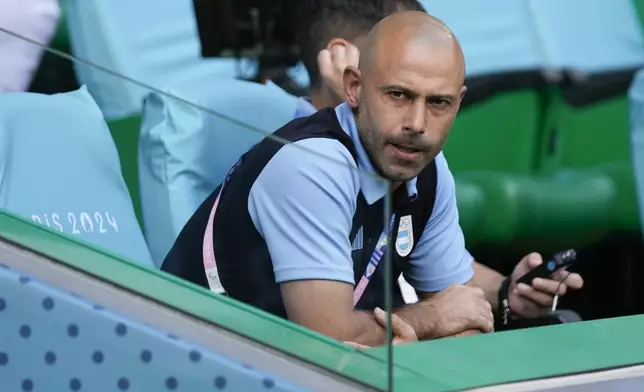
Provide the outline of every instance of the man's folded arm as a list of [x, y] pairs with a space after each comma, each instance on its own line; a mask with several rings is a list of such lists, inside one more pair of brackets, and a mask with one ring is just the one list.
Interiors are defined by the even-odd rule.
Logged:
[[[354, 273], [351, 252], [350, 236], [359, 188], [359, 180], [353, 159], [348, 151], [337, 141], [328, 139], [306, 139], [282, 148], [265, 167], [252, 187], [248, 203], [249, 213], [259, 234], [265, 239], [273, 264], [275, 280], [280, 286], [287, 316], [292, 321], [336, 339], [373, 346], [385, 344], [385, 331], [372, 313], [353, 310]], [[455, 264], [442, 264], [432, 269], [426, 250], [432, 245], [430, 239], [421, 241], [421, 260], [415, 260], [410, 276], [416, 279], [417, 289], [428, 292], [441, 291], [446, 284], [467, 282], [471, 277], [471, 261], [466, 253], [460, 252]], [[441, 317], [431, 304], [423, 303], [395, 310], [397, 314], [413, 323], [419, 339], [432, 338], [435, 321]], [[438, 250], [457, 249], [458, 238], [456, 244], [439, 244]], [[298, 147], [316, 150], [316, 155]]]
[[[349, 237], [351, 232], [359, 185], [355, 162], [349, 151], [336, 140], [326, 139], [306, 139], [282, 148], [265, 167], [251, 189], [248, 204], [249, 213], [258, 232], [265, 239], [272, 261], [276, 283], [280, 284], [286, 312], [290, 320], [336, 339], [370, 345], [384, 344], [384, 331], [370, 312], [353, 311], [353, 296], [354, 274]], [[315, 155], [299, 147], [316, 151]]]
[[343, 282], [324, 280], [304, 280], [282, 283], [281, 288], [283, 298], [289, 319], [294, 322], [341, 341], [348, 341], [370, 346], [376, 346], [385, 344], [385, 330], [378, 322], [372, 312], [354, 310], [352, 305], [353, 291], [353, 285]]

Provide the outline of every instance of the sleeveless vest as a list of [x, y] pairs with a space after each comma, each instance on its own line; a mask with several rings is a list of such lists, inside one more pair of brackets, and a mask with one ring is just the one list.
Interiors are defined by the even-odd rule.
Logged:
[[[251, 188], [263, 169], [284, 144], [265, 138], [242, 157], [231, 170], [226, 178], [224, 190], [219, 199], [213, 226], [213, 240], [219, 278], [227, 294], [236, 299], [284, 318], [286, 315], [279, 286], [275, 281], [272, 262], [265, 241], [255, 228], [248, 210], [248, 200]], [[399, 275], [408, 265], [413, 249], [403, 257], [396, 252], [396, 241], [403, 239], [410, 248], [417, 244], [432, 213], [436, 192], [437, 178], [435, 162], [433, 160], [417, 177], [418, 196], [411, 201], [404, 186], [398, 187], [391, 197], [393, 217], [392, 238], [389, 242], [393, 264], [392, 285], [394, 289], [394, 307], [403, 306], [404, 302], [397, 281]], [[205, 287], [209, 287], [204, 267], [202, 248], [204, 236], [212, 208], [222, 188], [221, 184], [202, 204], [185, 226], [163, 264], [162, 270]], [[371, 205], [367, 203], [363, 195], [359, 192], [349, 240], [352, 244], [361, 228], [362, 249], [352, 251], [355, 283], [359, 282], [371, 258], [379, 238], [385, 227], [384, 208], [384, 197]], [[311, 116], [293, 120], [273, 134], [293, 142], [310, 138], [323, 138], [337, 140], [346, 148], [357, 162], [357, 154], [353, 141], [340, 125], [334, 109], [324, 109]], [[357, 309], [371, 310], [377, 307], [384, 308], [385, 288], [385, 263], [383, 257], [357, 305]], [[412, 226], [413, 238], [403, 238], [408, 225]]]

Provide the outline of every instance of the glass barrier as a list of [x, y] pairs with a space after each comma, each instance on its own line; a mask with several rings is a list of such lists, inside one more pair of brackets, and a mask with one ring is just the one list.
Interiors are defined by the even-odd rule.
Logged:
[[[294, 178], [281, 174], [290, 167], [308, 167], [323, 179], [308, 186], [333, 186], [337, 179], [344, 188], [336, 199], [350, 194], [358, 181], [368, 181], [381, 200], [367, 211], [371, 220], [389, 222], [391, 213], [382, 206], [390, 203], [387, 183], [370, 171], [359, 170], [356, 153], [336, 143], [321, 143], [320, 147], [297, 142], [299, 135], [270, 135], [296, 116], [302, 102], [271, 83], [265, 85], [236, 79], [246, 67], [234, 59], [201, 60], [196, 53], [180, 60], [196, 64], [161, 75], [163, 65], [144, 64], [143, 53], [132, 52], [139, 43], [141, 52], [159, 53], [139, 36], [120, 42], [105, 25], [122, 23], [96, 13], [106, 5], [66, 3], [65, 12], [72, 55], [5, 28], [1, 34], [41, 47], [45, 52], [72, 63], [80, 89], [46, 98], [24, 95], [3, 104], [17, 106], [22, 113], [37, 112], [39, 116], [22, 116], [18, 128], [33, 130], [55, 123], [66, 124], [66, 130], [57, 129], [49, 147], [60, 152], [60, 158], [11, 161], [8, 168], [29, 174], [31, 183], [45, 177], [38, 168], [48, 167], [51, 189], [47, 202], [34, 202], [30, 198], [9, 195], [3, 209], [45, 227], [42, 240], [31, 238], [23, 245], [52, 257], [57, 261], [39, 261], [68, 274], [65, 281], [50, 281], [53, 277], [20, 268], [20, 262], [8, 263], [8, 279], [19, 275], [43, 281], [39, 292], [72, 291], [91, 303], [114, 312], [99, 321], [121, 323], [140, 332], [136, 340], [157, 339], [160, 346], [173, 345], [167, 333], [203, 347], [209, 354], [226, 356], [294, 383], [283, 388], [327, 389], [333, 381], [332, 390], [393, 389], [392, 349], [385, 360], [376, 359], [355, 348], [236, 301], [237, 295], [217, 296], [211, 282], [197, 282], [203, 289], [158, 271], [190, 217], [210, 202], [205, 218], [218, 207], [217, 188], [244, 154], [256, 148], [286, 155], [257, 199], [268, 210], [279, 196], [280, 187], [295, 193], [309, 172]], [[354, 276], [346, 264], [352, 253], [358, 254], [366, 270], [371, 255], [360, 255], [368, 242], [386, 239], [390, 233], [369, 233], [361, 227], [344, 227], [352, 221], [343, 209], [356, 208], [357, 193], [335, 212], [321, 209], [318, 219], [333, 217], [337, 222], [317, 224], [323, 230], [351, 230], [351, 238], [337, 265], [323, 259], [331, 269], [341, 269], [341, 280], [354, 282]], [[378, 272], [380, 288], [369, 294], [383, 309], [391, 311], [392, 279], [388, 254], [382, 255]], [[320, 243], [324, 233], [302, 232], [302, 222], [275, 222], [279, 216], [264, 217], [263, 230], [273, 223], [278, 231], [291, 224], [293, 242]], [[223, 202], [222, 207], [234, 214], [220, 230], [241, 232], [239, 227], [255, 225], [249, 218], [241, 222], [249, 212], [244, 203]], [[13, 138], [7, 148], [28, 151], [44, 143], [33, 133], [23, 139]], [[397, 373], [404, 388], [426, 382], [422, 376], [402, 367]], [[138, 346], [123, 347], [121, 370], [128, 368]], [[349, 146], [354, 130], [338, 128], [340, 135], [327, 136]], [[19, 367], [11, 381], [43, 384], [25, 375], [30, 369]], [[294, 378], [283, 368], [293, 362], [307, 369]], [[84, 317], [95, 317], [93, 312], [61, 294]], [[22, 183], [9, 187], [17, 193], [33, 191], [32, 185]], [[192, 382], [169, 374], [170, 386]], [[391, 336], [390, 320], [385, 320], [381, 327], [383, 336]], [[75, 287], [90, 284], [95, 290], [86, 294]], [[108, 344], [113, 334], [92, 337]], [[226, 252], [241, 251], [247, 245], [241, 242]], [[310, 372], [323, 374], [327, 384], [320, 383]], [[104, 136], [105, 120], [114, 143]], [[71, 274], [70, 266], [91, 276]], [[280, 214], [299, 207], [284, 205]], [[233, 176], [237, 188], [246, 186]], [[152, 378], [137, 382], [147, 387]], [[250, 160], [264, 159], [251, 152]], [[198, 235], [207, 237], [208, 225]], [[82, 38], [92, 36], [91, 46]], [[25, 224], [11, 217], [17, 227]], [[53, 255], [57, 246], [64, 254]], [[19, 229], [12, 226], [8, 231], [13, 234]], [[193, 241], [187, 247], [203, 246]], [[275, 144], [262, 142], [266, 136]], [[83, 386], [88, 383], [74, 376]]]
[[[387, 389], [386, 367], [387, 347], [359, 351], [225, 297], [219, 296], [163, 273], [122, 260], [66, 236], [7, 213], [0, 213], [0, 277], [0, 317], [7, 317], [8, 322], [0, 324], [4, 336], [16, 336], [0, 345], [0, 379], [40, 386], [41, 375], [48, 382], [83, 384], [83, 377], [66, 373], [43, 373], [31, 371], [37, 363], [43, 366], [62, 358], [51, 348], [55, 341], [43, 338], [58, 333], [65, 339], [55, 345], [66, 354], [65, 340], [69, 339], [74, 360], [66, 356], [65, 369], [77, 373], [81, 359], [107, 358], [100, 349], [93, 349], [113, 339], [121, 339], [126, 345], [107, 345], [125, 360], [145, 362], [149, 355], [142, 343], [161, 348], [163, 356], [172, 349], [177, 353], [168, 364], [145, 373], [143, 382], [180, 383], [216, 382], [217, 375], [190, 374], [180, 379], [198, 356], [203, 363], [222, 361], [236, 372], [239, 363], [257, 369], [255, 373], [244, 372], [245, 378], [267, 377], [290, 390], [325, 390], [334, 380], [336, 390], [368, 390], [370, 385], [379, 390]], [[624, 318], [432, 341], [397, 346], [394, 351], [394, 391], [426, 391], [471, 390], [488, 387], [492, 390], [547, 390], [574, 385], [581, 390], [591, 390], [597, 385], [639, 383], [643, 360], [640, 339], [644, 315]], [[112, 391], [123, 376], [110, 373]], [[92, 321], [103, 328], [94, 330], [85, 328], [83, 323]], [[30, 366], [10, 367], [30, 360]], [[178, 362], [183, 355], [189, 357], [187, 363]], [[359, 381], [362, 385], [351, 384], [347, 379]], [[323, 387], [315, 383], [323, 377]], [[13, 363], [12, 352], [19, 356]], [[230, 362], [221, 360], [222, 353]]]
[[[37, 390], [41, 384], [74, 390], [223, 389], [332, 390], [443, 391], [514, 387], [526, 390], [552, 390], [571, 385], [591, 389], [590, 382], [637, 382], [644, 351], [638, 344], [644, 316], [395, 345], [391, 339], [360, 349], [287, 320], [281, 291], [273, 281], [322, 280], [355, 284], [353, 308], [381, 306], [386, 312], [385, 321], [368, 320], [384, 337], [393, 336], [392, 310], [418, 301], [416, 290], [404, 280], [393, 253], [405, 257], [413, 247], [412, 215], [394, 215], [398, 192], [374, 170], [367, 153], [356, 145], [360, 125], [350, 107], [329, 108], [320, 121], [334, 121], [341, 125], [322, 130], [290, 121], [314, 112], [309, 101], [290, 95], [275, 84], [246, 81], [256, 65], [252, 60], [200, 59], [194, 36], [183, 42], [189, 34], [165, 37], [173, 29], [148, 31], [127, 24], [140, 9], [134, 5], [127, 16], [116, 2], [66, 2], [64, 7], [70, 47], [65, 51], [0, 25], [0, 34], [39, 47], [72, 69], [80, 89], [60, 89], [61, 95], [0, 94], [0, 159], [7, 159], [5, 183], [0, 192], [0, 245], [0, 334], [16, 338], [0, 344], [0, 379], [24, 390]], [[552, 177], [527, 178], [507, 173], [472, 173], [455, 178], [462, 227], [473, 241], [496, 245], [536, 239], [554, 247], [572, 242], [585, 245], [607, 234], [617, 188], [612, 174], [562, 172]], [[503, 97], [493, 112], [469, 118], [473, 124], [513, 101], [527, 107], [528, 118], [539, 111], [536, 91]], [[272, 277], [265, 295], [249, 295], [254, 287], [230, 286], [250, 274]], [[213, 247], [232, 265], [227, 276], [217, 269]], [[301, 259], [312, 260], [304, 277], [295, 270]], [[318, 321], [318, 329], [329, 334], [334, 328]], [[183, 8], [176, 8], [177, 20], [187, 17]], [[609, 368], [629, 368], [617, 376]], [[3, 127], [3, 116], [9, 116], [11, 127]], [[160, 36], [173, 47], [164, 49]], [[259, 285], [266, 280], [248, 278]], [[164, 24], [150, 17], [156, 27]], [[102, 363], [109, 371], [96, 370]]]
[[[150, 297], [145, 297], [120, 286], [3, 240], [0, 244], [0, 321], [0, 331], [5, 338], [0, 346], [0, 378], [7, 390], [70, 390], [114, 391], [119, 390], [150, 390], [158, 388], [196, 390], [255, 390], [272, 389], [286, 391], [323, 390], [330, 387], [339, 391], [355, 391], [369, 388], [252, 339], [212, 323], [203, 315], [189, 315], [190, 309], [171, 307]], [[123, 266], [132, 278], [138, 275], [140, 286], [173, 285], [162, 277], [115, 260], [87, 248], [88, 264], [102, 262], [115, 273]], [[298, 334], [283, 326], [238, 310], [237, 324], [256, 323], [277, 335], [291, 340], [291, 344], [298, 345]], [[71, 248], [67, 255], [71, 261], [84, 247], [25, 225], [31, 245], [49, 240]], [[318, 348], [318, 355], [324, 356], [327, 343], [305, 336], [299, 343]], [[9, 223], [13, 218], [2, 216], [2, 225], [18, 232], [22, 223]], [[196, 296], [188, 289], [182, 300]], [[47, 247], [51, 253], [57, 246]], [[234, 305], [227, 311], [235, 313]]]

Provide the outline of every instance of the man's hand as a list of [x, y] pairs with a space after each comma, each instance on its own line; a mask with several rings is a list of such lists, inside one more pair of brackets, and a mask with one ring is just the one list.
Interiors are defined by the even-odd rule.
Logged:
[[[414, 342], [418, 341], [417, 335], [413, 328], [398, 316], [392, 313], [391, 321], [392, 331], [394, 335], [394, 338], [392, 342], [394, 345]], [[386, 329], [386, 327], [388, 322], [387, 313], [379, 308], [374, 309], [374, 315], [379, 324]], [[369, 346], [353, 342], [344, 342], [347, 344], [359, 349], [371, 348]]]
[[343, 75], [346, 67], [351, 66], [357, 67], [359, 59], [359, 51], [357, 47], [344, 39], [334, 39], [329, 42], [326, 49], [321, 50], [318, 55], [318, 68], [323, 80], [336, 95], [343, 101], [344, 97]]
[[[483, 291], [477, 287], [461, 285], [454, 285], [420, 302], [417, 306], [423, 306], [427, 308], [423, 313], [431, 325], [425, 338], [433, 339], [457, 335], [469, 330], [478, 330], [484, 333], [492, 332], [494, 328], [494, 319], [491, 306], [485, 298]], [[400, 314], [403, 318], [407, 318], [403, 310]]]
[[453, 335], [447, 336], [444, 338], [463, 337], [477, 335], [482, 333], [480, 330], [476, 329], [474, 330], [469, 330], [459, 333]]
[[584, 283], [582, 278], [579, 274], [571, 273], [564, 269], [555, 272], [549, 279], [535, 278], [530, 286], [522, 283], [517, 285], [515, 282], [527, 273], [543, 263], [542, 256], [536, 253], [531, 253], [523, 258], [515, 268], [511, 276], [512, 282], [509, 289], [509, 305], [511, 310], [519, 316], [532, 318], [547, 315], [550, 311], [555, 294], [564, 295], [569, 289], [576, 290], [581, 289]]

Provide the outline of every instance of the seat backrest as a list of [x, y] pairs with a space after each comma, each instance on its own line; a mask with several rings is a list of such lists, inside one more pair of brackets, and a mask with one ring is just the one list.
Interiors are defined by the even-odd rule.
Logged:
[[552, 174], [564, 169], [584, 169], [602, 176], [608, 176], [613, 181], [617, 193], [612, 203], [614, 209], [612, 229], [624, 231], [638, 230], [638, 212], [630, 153], [629, 120], [629, 108], [627, 94], [609, 98], [587, 105], [576, 106], [569, 103], [560, 94], [554, 93], [545, 112], [537, 166], [537, 171], [542, 175]]
[[633, 0], [633, 4], [636, 10], [640, 24], [644, 24], [644, 0]]
[[629, 147], [628, 134], [628, 102], [625, 94], [612, 97], [587, 105], [576, 106], [568, 103], [561, 94], [557, 93], [552, 95], [545, 112], [538, 166], [540, 171], [551, 172], [563, 167], [574, 168], [586, 168], [608, 163], [630, 164], [628, 154]]
[[[539, 144], [539, 117], [543, 109], [537, 89], [523, 89], [515, 91], [499, 93], [484, 101], [462, 108], [456, 118], [444, 151], [450, 165], [450, 170], [455, 173], [486, 170], [510, 173], [528, 173], [534, 170]], [[503, 154], [498, 153], [498, 146], [512, 146], [504, 150]]]
[[[145, 102], [139, 146], [139, 174], [143, 216], [147, 241], [155, 263], [160, 265], [184, 225], [201, 203], [223, 180], [227, 172], [241, 155], [263, 138], [265, 133], [271, 133], [292, 119], [297, 107], [297, 98], [288, 94], [273, 84], [260, 84], [237, 80], [217, 80], [197, 90], [179, 88], [167, 91], [227, 117], [214, 115], [173, 98], [155, 93], [149, 95]], [[250, 131], [249, 126], [264, 132]]]
[[481, 74], [548, 68], [553, 69], [567, 68], [580, 70], [591, 73], [634, 67], [644, 64], [644, 44], [637, 11], [632, 0], [527, 0], [523, 1], [507, 0], [493, 0], [482, 2], [475, 0], [465, 0], [440, 2], [421, 0], [428, 12], [444, 21], [454, 31], [462, 46], [466, 57], [468, 76], [477, 76]]
[[122, 177], [117, 153], [102, 114], [85, 87], [76, 91], [52, 96], [27, 93], [0, 94], [0, 207], [67, 234], [77, 236], [86, 241], [145, 265], [152, 265], [142, 233], [135, 217], [131, 201]]
[[543, 51], [544, 65], [551, 68], [562, 68], [579, 70], [589, 74], [636, 68], [644, 65], [644, 40], [636, 8], [632, 0], [528, 0], [537, 34]]
[[631, 147], [631, 153], [633, 161], [638, 203], [640, 212], [640, 223], [644, 228], [644, 70], [641, 70], [636, 76], [630, 90], [630, 125]]
[[427, 12], [444, 21], [458, 38], [465, 54], [467, 66], [468, 77], [486, 74], [539, 69], [542, 64], [542, 59], [537, 38], [534, 34], [529, 9], [525, 1], [507, 0], [490, 0], [486, 1], [472, 0], [444, 1], [420, 0]]
[[[214, 77], [233, 78], [238, 75], [238, 65], [235, 59], [203, 59], [200, 55], [200, 44], [192, 1], [116, 0], [63, 0], [73, 52], [76, 56], [157, 88], [163, 88], [169, 85], [191, 85], [197, 88], [204, 81]], [[79, 82], [86, 84], [107, 118], [119, 118], [139, 112], [144, 98], [148, 91], [126, 80], [113, 76], [93, 67], [77, 64], [76, 69]], [[253, 65], [244, 61], [242, 69]]]

